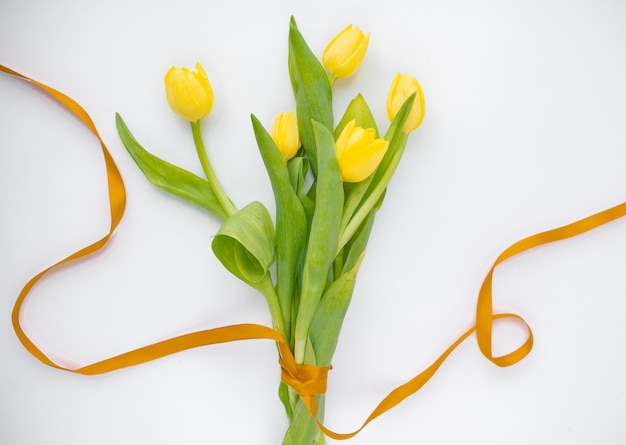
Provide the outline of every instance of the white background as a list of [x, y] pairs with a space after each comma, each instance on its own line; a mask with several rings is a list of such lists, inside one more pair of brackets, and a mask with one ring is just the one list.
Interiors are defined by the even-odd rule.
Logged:
[[[200, 174], [188, 125], [171, 112], [164, 97], [163, 76], [169, 67], [204, 64], [215, 91], [215, 107], [203, 127], [213, 164], [237, 206], [259, 199], [273, 210], [271, 190], [254, 143], [249, 117], [252, 111], [269, 127], [276, 112], [294, 108], [286, 67], [288, 19], [293, 13], [307, 41], [319, 56], [328, 40], [350, 22], [372, 34], [364, 66], [353, 78], [336, 82], [334, 91], [337, 114], [359, 91], [365, 95], [382, 129], [388, 125], [383, 102], [396, 71], [417, 75], [426, 94], [427, 116], [409, 146], [378, 217], [339, 344], [329, 382], [327, 425], [343, 433], [356, 429], [385, 394], [429, 365], [473, 320], [476, 295], [486, 272], [502, 249], [527, 235], [562, 225], [626, 200], [626, 3], [619, 1], [460, 1], [162, 1], [0, 0], [0, 62], [70, 95], [88, 110], [119, 165], [128, 190], [128, 212], [105, 251], [56, 272], [36, 286], [23, 310], [23, 324], [36, 343], [65, 364], [87, 364], [176, 334], [241, 322], [270, 323], [264, 299], [229, 275], [213, 256], [209, 245], [219, 221], [150, 185], [130, 159], [116, 134], [113, 115], [119, 111], [142, 144], [157, 155]], [[14, 336], [10, 321], [11, 308], [23, 284], [39, 271], [106, 233], [108, 222], [104, 169], [98, 143], [80, 123], [44, 94], [24, 82], [0, 74], [0, 443], [8, 445], [160, 444], [278, 444], [287, 424], [276, 392], [279, 376], [274, 345], [264, 340], [202, 348], [103, 376], [84, 377], [48, 368], [29, 355]], [[497, 270], [494, 289], [496, 310], [517, 312], [529, 322], [536, 336], [535, 350], [522, 362], [508, 369], [497, 368], [481, 356], [472, 337], [461, 346], [422, 391], [366, 428], [348, 444], [622, 444], [626, 442], [626, 219], [573, 239], [537, 249], [507, 262]], [[515, 327], [496, 329], [496, 352], [511, 350], [524, 336]]]

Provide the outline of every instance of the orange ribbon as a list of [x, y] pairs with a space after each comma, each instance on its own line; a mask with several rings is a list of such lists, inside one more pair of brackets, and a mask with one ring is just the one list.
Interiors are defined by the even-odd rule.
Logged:
[[[13, 326], [18, 338], [29, 352], [45, 364], [66, 371], [87, 375], [100, 374], [139, 364], [192, 348], [234, 341], [256, 339], [267, 339], [276, 341], [280, 354], [279, 362], [282, 370], [281, 379], [301, 396], [311, 413], [315, 417], [315, 396], [326, 392], [327, 375], [330, 368], [305, 365], [297, 365], [287, 343], [281, 334], [266, 326], [251, 324], [234, 325], [190, 333], [159, 342], [76, 369], [70, 369], [53, 362], [27, 337], [20, 324], [20, 315], [22, 304], [28, 293], [41, 277], [53, 269], [72, 260], [91, 254], [104, 246], [121, 220], [125, 206], [125, 188], [119, 171], [87, 112], [76, 102], [62, 93], [1, 65], [0, 71], [31, 82], [45, 91], [76, 115], [92, 132], [100, 142], [105, 161], [107, 175], [111, 221], [109, 232], [104, 237], [53, 265], [38, 274], [27, 283], [17, 298], [12, 315]], [[490, 362], [502, 367], [513, 365], [527, 356], [532, 349], [533, 339], [531, 328], [522, 317], [514, 313], [494, 314], [492, 307], [492, 281], [495, 268], [504, 261], [520, 253], [542, 245], [579, 235], [626, 215], [626, 202], [562, 227], [530, 236], [513, 244], [500, 254], [484, 279], [478, 295], [475, 325], [462, 334], [433, 364], [409, 381], [390, 392], [378, 405], [358, 430], [344, 434], [333, 432], [318, 422], [320, 429], [329, 437], [340, 440], [354, 437], [370, 422], [415, 393], [429, 380], [452, 352], [474, 332], [481, 352]], [[492, 339], [493, 322], [499, 319], [508, 319], [522, 323], [527, 328], [527, 337], [523, 344], [512, 352], [499, 356], [493, 356]]]

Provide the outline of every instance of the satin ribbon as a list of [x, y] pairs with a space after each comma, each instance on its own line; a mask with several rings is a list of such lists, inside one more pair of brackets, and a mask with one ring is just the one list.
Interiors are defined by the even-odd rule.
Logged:
[[[105, 245], [120, 222], [125, 208], [125, 188], [119, 171], [87, 112], [76, 102], [62, 93], [1, 65], [0, 71], [31, 82], [49, 94], [67, 108], [81, 120], [99, 140], [104, 157], [107, 176], [111, 222], [108, 233], [97, 241], [65, 258], [36, 275], [26, 284], [16, 300], [12, 315], [13, 326], [18, 338], [28, 351], [46, 365], [70, 372], [87, 375], [100, 374], [136, 365], [192, 348], [240, 340], [263, 339], [276, 341], [279, 350], [282, 381], [293, 388], [302, 398], [311, 413], [315, 417], [315, 396], [326, 392], [327, 375], [330, 367], [319, 367], [307, 365], [297, 365], [286, 341], [278, 332], [266, 326], [251, 324], [241, 324], [194, 332], [169, 339], [85, 366], [73, 369], [67, 368], [52, 361], [30, 340], [21, 327], [20, 320], [21, 307], [28, 293], [40, 278], [58, 266], [93, 253]], [[340, 440], [354, 437], [370, 422], [415, 393], [429, 380], [452, 352], [475, 332], [480, 351], [488, 360], [500, 367], [509, 366], [519, 362], [529, 354], [533, 345], [533, 336], [530, 327], [522, 317], [513, 313], [493, 314], [492, 282], [494, 271], [499, 264], [521, 253], [539, 246], [576, 236], [622, 217], [626, 215], [626, 202], [564, 226], [528, 237], [513, 244], [499, 255], [484, 279], [478, 295], [475, 324], [450, 345], [430, 366], [407, 382], [391, 391], [378, 405], [358, 429], [350, 433], [336, 433], [318, 422], [320, 429], [329, 437]], [[511, 352], [495, 357], [492, 348], [493, 321], [505, 319], [523, 324], [527, 331], [527, 336], [523, 344]]]

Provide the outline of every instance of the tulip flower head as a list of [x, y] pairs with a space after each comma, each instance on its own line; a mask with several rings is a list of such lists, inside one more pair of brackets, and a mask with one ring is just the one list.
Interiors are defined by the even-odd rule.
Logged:
[[171, 67], [165, 77], [165, 84], [167, 99], [169, 104], [175, 113], [181, 117], [192, 122], [196, 122], [209, 114], [212, 108], [213, 102], [213, 92], [206, 73], [200, 63], [196, 63], [196, 67], [197, 73], [186, 68], [181, 68]]
[[297, 121], [295, 115], [291, 112], [281, 112], [275, 119], [270, 134], [277, 146], [284, 159], [288, 160], [294, 157], [301, 145], [298, 130]]
[[345, 126], [336, 142], [336, 152], [342, 178], [344, 182], [358, 182], [362, 181], [371, 175], [377, 168], [385, 154], [389, 144], [385, 139], [381, 138], [376, 139], [376, 131], [372, 128], [365, 129], [356, 126], [356, 121], [352, 120]]
[[332, 39], [326, 47], [323, 54], [322, 61], [324, 66], [330, 75], [331, 79], [348, 77], [354, 73], [360, 66], [366, 53], [369, 41], [369, 33], [365, 35], [359, 28], [354, 28], [349, 24], [345, 29]]
[[410, 75], [397, 73], [393, 81], [387, 100], [387, 111], [389, 119], [393, 120], [408, 97], [416, 92], [416, 97], [404, 125], [403, 130], [407, 134], [415, 130], [421, 123], [423, 119], [425, 111], [425, 105], [424, 96], [420, 85], [416, 78]]

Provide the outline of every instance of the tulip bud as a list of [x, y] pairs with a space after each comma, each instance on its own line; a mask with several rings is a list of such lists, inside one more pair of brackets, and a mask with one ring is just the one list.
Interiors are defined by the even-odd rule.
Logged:
[[423, 93], [421, 87], [416, 78], [407, 74], [403, 74], [397, 73], [393, 81], [387, 100], [387, 113], [390, 120], [393, 120], [406, 100], [414, 93], [417, 93], [411, 109], [403, 127], [403, 132], [408, 134], [416, 129], [421, 123], [423, 119], [425, 111], [425, 103]]
[[186, 68], [179, 68], [171, 67], [165, 77], [165, 84], [167, 99], [170, 106], [176, 114], [183, 118], [192, 122], [198, 121], [210, 113], [213, 103], [213, 92], [206, 73], [200, 63], [196, 63], [197, 72], [193, 72]]
[[352, 120], [345, 126], [336, 142], [336, 151], [342, 179], [346, 182], [358, 182], [362, 181], [371, 175], [377, 168], [385, 154], [389, 144], [386, 140], [382, 138], [376, 139], [376, 131], [372, 128], [364, 129], [356, 126], [355, 120]]
[[284, 159], [288, 160], [294, 157], [301, 145], [296, 118], [292, 112], [281, 112], [276, 118], [271, 129], [270, 134], [277, 146]]
[[366, 36], [359, 28], [352, 28], [352, 24], [348, 26], [336, 36], [335, 36], [325, 48], [322, 59], [323, 64], [332, 78], [343, 78], [352, 75], [360, 66], [367, 50], [369, 39], [369, 32]]

